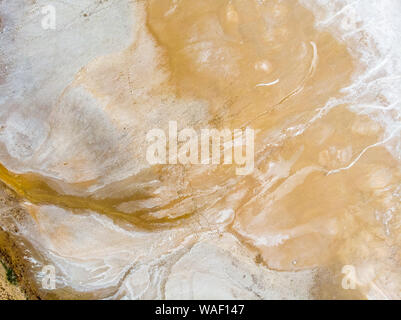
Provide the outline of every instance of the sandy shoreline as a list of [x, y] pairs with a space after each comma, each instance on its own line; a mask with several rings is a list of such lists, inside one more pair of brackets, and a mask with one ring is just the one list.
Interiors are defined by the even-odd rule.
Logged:
[[26, 298], [24, 294], [21, 290], [18, 285], [11, 284], [7, 278], [6, 271], [4, 268], [0, 268], [0, 300], [26, 300]]
[[[15, 194], [4, 184], [0, 182], [0, 222], [1, 220], [0, 234], [0, 300], [14, 300], [39, 299], [39, 295], [37, 291], [36, 286], [29, 275], [30, 273], [30, 268], [25, 258], [26, 249], [21, 241], [14, 236], [10, 231], [17, 232], [18, 230], [15, 221], [22, 221], [26, 216], [24, 210], [19, 207], [19, 202]], [[12, 270], [12, 278], [15, 280], [10, 282], [10, 276], [7, 278], [7, 270]]]

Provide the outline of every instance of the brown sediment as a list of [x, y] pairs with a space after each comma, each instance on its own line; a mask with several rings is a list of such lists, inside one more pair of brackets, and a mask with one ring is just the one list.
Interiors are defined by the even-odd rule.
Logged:
[[[20, 205], [21, 198], [11, 189], [0, 181], [0, 222], [1, 220], [0, 232], [0, 300], [27, 300], [58, 299], [61, 297], [64, 299], [88, 299], [93, 298], [93, 294], [88, 294], [76, 293], [71, 290], [67, 289], [58, 290], [54, 292], [40, 289], [40, 282], [37, 282], [35, 274], [39, 271], [29, 259], [34, 257], [41, 259], [40, 263], [45, 263], [46, 260], [27, 240], [20, 236], [17, 223], [25, 224], [26, 223], [31, 223], [30, 214], [23, 208]], [[12, 271], [15, 281], [10, 282], [7, 277], [6, 268]]]
[[[290, 171], [294, 173], [305, 167], [317, 167], [306, 174], [307, 180], [300, 186], [301, 190], [311, 190], [311, 203], [301, 207], [305, 193], [301, 191], [297, 196], [283, 205], [298, 205], [300, 214], [281, 212], [275, 217], [267, 196], [286, 183], [286, 177], [280, 180], [264, 195], [264, 181], [254, 175], [237, 180], [237, 184], [227, 189], [229, 195], [246, 189], [246, 194], [235, 209], [236, 215], [232, 230], [246, 243], [255, 243], [249, 237], [262, 235], [266, 231], [274, 232], [289, 231], [295, 227], [314, 223], [314, 219], [330, 220], [332, 214], [336, 219], [341, 217], [334, 212], [327, 215], [331, 207], [344, 207], [344, 203], [336, 200], [335, 190], [342, 187], [343, 181], [332, 182], [332, 199], [327, 199], [326, 203], [320, 203], [318, 194], [313, 193], [314, 176], [320, 177], [326, 181], [326, 174], [330, 169], [325, 162], [319, 163], [316, 158], [322, 146], [314, 141], [321, 139], [319, 129], [308, 130], [309, 122], [318, 112], [317, 108], [325, 105], [330, 98], [341, 97], [340, 89], [349, 84], [353, 69], [353, 61], [345, 45], [338, 42], [330, 34], [314, 29], [314, 17], [296, 1], [261, 3], [257, 1], [184, 1], [170, 13], [171, 1], [149, 1], [147, 20], [149, 29], [158, 43], [165, 51], [171, 75], [168, 85], [174, 87], [179, 97], [194, 97], [208, 101], [212, 125], [219, 128], [241, 128], [247, 125], [258, 131], [255, 143], [257, 170], [262, 174], [271, 162], [281, 158], [286, 159], [298, 153], [297, 149], [301, 148], [299, 159], [295, 159]], [[314, 245], [318, 251], [334, 240], [325, 230], [306, 232], [310, 238], [289, 240], [283, 245], [266, 247], [256, 245], [270, 268], [291, 270], [312, 267], [329, 262], [324, 255], [314, 251]], [[284, 129], [291, 123], [305, 126], [305, 134], [291, 138], [290, 133], [285, 142], [277, 147], [271, 146], [268, 155], [262, 151], [274, 136], [269, 137], [272, 132]], [[338, 127], [337, 120], [345, 124], [356, 116], [343, 107], [327, 114], [324, 125]], [[227, 169], [217, 169], [214, 173], [215, 185], [221, 185], [222, 181]], [[304, 260], [305, 254], [297, 253], [297, 245], [309, 247], [305, 251], [312, 256]], [[340, 134], [331, 143], [348, 143], [349, 139]], [[256, 221], [258, 213], [267, 216]], [[319, 202], [318, 209], [312, 201]], [[298, 259], [297, 266], [291, 262]], [[287, 258], [283, 262], [281, 256]]]
[[[319, 280], [315, 292], [322, 296], [334, 298], [341, 296], [360, 297], [360, 292], [347, 292], [339, 287], [338, 280], [341, 276], [341, 265], [351, 264], [360, 266], [365, 261], [378, 266], [384, 258], [395, 274], [397, 265], [394, 255], [399, 237], [393, 233], [391, 239], [385, 239], [382, 226], [376, 223], [375, 212], [400, 209], [395, 199], [390, 199], [400, 178], [400, 168], [398, 162], [379, 142], [384, 139], [381, 128], [368, 118], [349, 111], [347, 103], [342, 103], [340, 89], [350, 84], [355, 64], [345, 44], [339, 43], [331, 34], [315, 29], [313, 16], [296, 1], [277, 2], [243, 1], [185, 1], [173, 8], [171, 1], [149, 1], [147, 20], [149, 29], [158, 43], [164, 50], [171, 76], [168, 85], [173, 86], [178, 97], [195, 97], [208, 101], [211, 125], [220, 128], [241, 128], [249, 126], [258, 131], [255, 144], [257, 174], [237, 180], [237, 184], [226, 188], [226, 194], [235, 194], [244, 191], [245, 195], [235, 207], [236, 216], [231, 229], [245, 243], [259, 250], [267, 267], [278, 270], [299, 270], [315, 267], [331, 269], [334, 285]], [[274, 162], [279, 170], [289, 162], [288, 172], [267, 188], [266, 184], [278, 173], [268, 168]], [[221, 185], [228, 170], [220, 167], [213, 172], [214, 184]], [[325, 112], [320, 112], [331, 98], [340, 101]], [[302, 133], [293, 135], [289, 126], [302, 128]], [[271, 244], [260, 241], [266, 235], [272, 235]], [[274, 131], [284, 136], [284, 141], [277, 141]], [[381, 247], [368, 255], [368, 247]], [[194, 186], [203, 187], [196, 183], [197, 177], [190, 177]], [[274, 239], [275, 235], [287, 237], [284, 241]], [[376, 279], [384, 275], [377, 271]], [[392, 226], [397, 227], [397, 221], [392, 221]], [[360, 247], [364, 253], [356, 253]]]
[[[316, 31], [313, 26], [313, 15], [294, 1], [283, 4], [276, 3], [260, 5], [255, 0], [245, 4], [239, 1], [185, 1], [169, 16], [162, 17], [170, 7], [170, 1], [150, 1], [147, 7], [147, 27], [162, 50], [157, 65], [169, 75], [168, 81], [162, 81], [155, 92], [173, 92], [178, 98], [207, 100], [209, 108], [208, 124], [218, 128], [237, 128], [249, 125], [267, 133], [296, 112], [303, 114], [305, 119], [314, 114], [317, 106], [322, 105], [331, 97], [338, 95], [338, 90], [347, 83], [352, 72], [352, 62], [344, 45], [337, 43], [329, 34]], [[138, 226], [149, 229], [165, 226], [170, 227], [175, 220], [191, 215], [194, 211], [188, 210], [173, 218], [169, 215], [158, 218], [153, 213], [174, 208], [176, 203], [195, 196], [201, 187], [199, 178], [187, 169], [184, 179], [191, 181], [191, 188], [182, 190], [182, 198], [171, 199], [163, 206], [157, 206], [151, 209], [141, 209], [127, 213], [116, 209], [121, 203], [152, 198], [152, 194], [142, 190], [125, 197], [98, 199], [94, 196], [79, 197], [62, 194], [49, 186], [50, 179], [34, 174], [15, 174], [0, 166], [0, 177], [22, 197], [35, 204], [54, 204], [67, 209], [91, 210], [118, 218], [123, 218]], [[130, 79], [129, 65], [133, 60], [137, 47], [137, 43], [121, 54], [107, 57], [107, 69], [108, 79], [124, 79], [108, 83], [98, 82], [105, 70], [100, 59], [80, 72], [74, 85], [82, 85], [94, 95], [99, 97], [108, 96], [112, 100], [106, 108], [112, 110], [121, 104], [136, 103], [135, 99], [128, 94], [129, 88], [125, 79]], [[234, 172], [226, 167], [215, 171], [216, 180], [206, 183], [219, 185], [228, 180], [224, 175]], [[153, 168], [143, 176], [153, 177], [170, 175], [170, 171]], [[281, 82], [271, 87], [257, 87], [262, 83], [269, 82], [281, 77]], [[213, 60], [200, 63], [197, 59], [204, 54]], [[259, 150], [266, 136], [258, 135]], [[312, 66], [314, 58], [319, 60], [318, 69]], [[319, 57], [315, 57], [313, 42], [318, 48]], [[321, 88], [325, 89], [324, 94], [315, 94]], [[272, 20], [266, 22], [262, 16], [268, 16]], [[249, 187], [256, 182], [251, 179], [244, 180], [250, 180]], [[300, 23], [292, 23], [295, 16]], [[290, 76], [280, 77], [290, 71]], [[191, 37], [200, 37], [195, 41]]]
[[6, 184], [23, 199], [27, 200], [33, 204], [44, 205], [49, 204], [72, 210], [90, 210], [129, 222], [140, 228], [147, 230], [154, 230], [168, 227], [178, 220], [183, 220], [191, 216], [191, 211], [176, 218], [163, 217], [159, 218], [148, 215], [150, 213], [165, 209], [184, 199], [177, 199], [168, 204], [164, 207], [158, 207], [153, 209], [143, 210], [127, 213], [116, 209], [121, 204], [130, 201], [147, 199], [151, 198], [144, 193], [135, 193], [123, 198], [112, 198], [100, 199], [61, 194], [48, 185], [49, 178], [43, 178], [36, 174], [16, 174], [9, 171], [4, 166], [0, 164], [0, 180]]

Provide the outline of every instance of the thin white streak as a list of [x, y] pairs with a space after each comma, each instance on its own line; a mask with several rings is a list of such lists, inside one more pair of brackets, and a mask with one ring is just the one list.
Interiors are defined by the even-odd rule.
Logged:
[[276, 84], [280, 82], [279, 78], [278, 80], [277, 78], [276, 80], [269, 83], [261, 83], [256, 85], [256, 87], [271, 86]]
[[338, 12], [327, 19], [318, 23], [318, 25], [326, 25], [330, 23], [336, 18], [348, 10], [349, 8], [355, 6], [353, 5], [357, 3], [361, 0], [357, 0], [351, 3], [346, 5], [340, 10]]
[[377, 146], [382, 145], [386, 143], [392, 139], [395, 135], [395, 133], [401, 129], [401, 128], [398, 128], [394, 130], [390, 136], [382, 141], [376, 143], [367, 147], [356, 157], [354, 161], [353, 161], [346, 167], [341, 168], [329, 171], [327, 174], [327, 175], [331, 175], [331, 174], [350, 169], [351, 167], [355, 165], [355, 164], [368, 150]]

